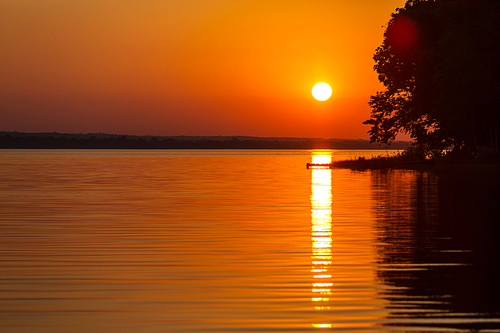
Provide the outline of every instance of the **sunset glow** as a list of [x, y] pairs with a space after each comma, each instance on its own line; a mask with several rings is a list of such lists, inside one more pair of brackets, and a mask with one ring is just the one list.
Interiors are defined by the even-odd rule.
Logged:
[[[128, 1], [124, 3], [110, 0], [42, 1], [4, 0], [1, 5], [0, 44], [3, 50], [0, 65], [0, 108], [1, 130], [76, 133], [108, 133], [137, 135], [235, 135], [346, 138], [368, 138], [368, 128], [361, 123], [369, 117], [368, 100], [380, 87], [373, 65], [373, 52], [382, 43], [384, 28], [395, 8], [403, 6], [404, 0], [381, 0], [364, 2], [330, 1], [323, 0], [313, 2], [270, 0], [246, 1], [200, 1]], [[319, 103], [311, 97], [311, 87], [319, 81], [331, 82], [336, 103]]]

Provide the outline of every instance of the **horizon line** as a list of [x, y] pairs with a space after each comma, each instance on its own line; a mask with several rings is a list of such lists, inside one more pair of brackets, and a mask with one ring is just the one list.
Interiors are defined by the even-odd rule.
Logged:
[[[85, 132], [74, 133], [51, 131], [32, 132], [16, 131], [9, 131], [1, 130], [0, 134], [11, 134], [34, 135], [55, 135], [62, 136], [66, 135], [73, 136], [90, 136], [97, 135], [101, 136], [118, 137], [142, 137], [175, 138], [238, 138], [261, 139], [278, 139], [313, 140], [340, 140], [363, 141], [369, 141], [369, 139], [355, 138], [334, 138], [312, 137], [277, 136], [265, 136], [243, 135], [188, 135], [184, 134], [172, 135], [137, 134], [122, 134], [98, 132], [91, 132], [83, 133]], [[413, 140], [394, 140], [394, 142], [410, 142]]]

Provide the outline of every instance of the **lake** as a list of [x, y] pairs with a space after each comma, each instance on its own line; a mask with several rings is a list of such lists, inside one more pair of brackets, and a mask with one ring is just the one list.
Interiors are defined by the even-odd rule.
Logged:
[[325, 332], [500, 332], [500, 183], [498, 173], [464, 168], [437, 172], [386, 170], [357, 172], [344, 169], [306, 169], [306, 163], [393, 153], [393, 151], [289, 150], [0, 150], [0, 332]]

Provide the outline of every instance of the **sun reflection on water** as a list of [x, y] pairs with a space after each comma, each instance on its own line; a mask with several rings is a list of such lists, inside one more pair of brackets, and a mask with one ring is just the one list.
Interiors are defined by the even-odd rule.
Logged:
[[[332, 212], [331, 169], [312, 169], [311, 206], [311, 215], [312, 227], [311, 231], [312, 241], [312, 264], [311, 271], [313, 274], [313, 282], [312, 289], [313, 295], [312, 300], [315, 304], [315, 309], [320, 311], [331, 309], [328, 305], [333, 284], [331, 281], [332, 276], [329, 272], [332, 261]], [[318, 154], [312, 156], [312, 163], [331, 163], [331, 155]], [[311, 325], [316, 328], [331, 328], [331, 324], [327, 323], [315, 323]]]

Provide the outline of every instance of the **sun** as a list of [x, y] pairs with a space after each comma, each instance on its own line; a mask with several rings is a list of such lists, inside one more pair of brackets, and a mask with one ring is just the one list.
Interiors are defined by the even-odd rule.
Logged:
[[325, 101], [330, 98], [332, 94], [332, 90], [330, 86], [326, 83], [322, 82], [315, 84], [312, 90], [312, 94], [315, 99], [319, 101]]

